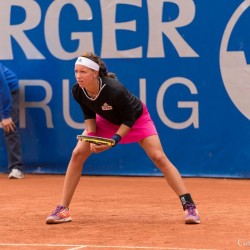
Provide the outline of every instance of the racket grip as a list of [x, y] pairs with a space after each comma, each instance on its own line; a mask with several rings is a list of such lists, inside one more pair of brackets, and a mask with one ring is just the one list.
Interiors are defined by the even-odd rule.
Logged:
[[121, 136], [118, 134], [114, 134], [112, 137], [112, 138], [115, 142], [115, 144], [111, 147], [114, 147], [118, 144], [121, 139]]

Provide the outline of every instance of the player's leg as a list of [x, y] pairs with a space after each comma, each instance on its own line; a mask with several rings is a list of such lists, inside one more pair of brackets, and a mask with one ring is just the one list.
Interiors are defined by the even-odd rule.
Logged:
[[192, 199], [190, 194], [188, 193], [179, 171], [176, 168], [170, 161], [167, 157], [162, 148], [160, 140], [158, 135], [153, 135], [146, 138], [139, 142], [141, 146], [145, 151], [149, 157], [159, 169], [160, 169], [171, 188], [172, 188], [179, 197], [183, 206], [185, 213], [185, 222], [190, 224], [195, 223], [201, 223], [194, 203]]
[[90, 148], [88, 143], [82, 141], [78, 141], [78, 142], [72, 153], [72, 154], [66, 173], [64, 181], [62, 196], [60, 204], [57, 207], [52, 213], [46, 220], [47, 225], [48, 224], [54, 224], [66, 222], [72, 221], [69, 212], [69, 206], [73, 196], [76, 188], [79, 182], [80, 178], [82, 174], [83, 165], [86, 160], [91, 154]]
[[146, 138], [140, 142], [139, 143], [147, 154], [148, 156], [161, 171], [170, 186], [175, 192], [179, 197], [181, 195], [188, 192], [184, 184], [181, 176], [175, 166], [172, 164], [163, 151], [161, 144], [157, 135], [153, 135]]
[[91, 154], [90, 148], [89, 147], [89, 143], [84, 142], [79, 140], [75, 148], [72, 153], [72, 154], [66, 173], [64, 183], [62, 196], [61, 203], [63, 206], [68, 207], [69, 206], [74, 193], [76, 187], [79, 181], [82, 174], [83, 165], [86, 160]]

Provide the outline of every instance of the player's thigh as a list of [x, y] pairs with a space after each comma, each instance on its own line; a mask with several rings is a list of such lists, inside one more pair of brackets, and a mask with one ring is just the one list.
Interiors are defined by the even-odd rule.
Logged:
[[158, 135], [152, 135], [140, 141], [139, 144], [144, 150], [151, 159], [159, 156], [164, 155], [163, 149]]

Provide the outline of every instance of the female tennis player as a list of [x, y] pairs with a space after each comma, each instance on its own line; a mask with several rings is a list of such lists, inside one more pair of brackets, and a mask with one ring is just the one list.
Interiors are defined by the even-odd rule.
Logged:
[[[101, 137], [111, 138], [115, 140], [115, 146], [120, 143], [130, 143], [137, 142], [144, 150], [148, 156], [163, 174], [169, 185], [179, 197], [184, 211], [185, 224], [199, 224], [200, 220], [196, 206], [190, 194], [186, 188], [180, 174], [176, 168], [169, 160], [164, 152], [154, 124], [146, 107], [137, 97], [130, 92], [120, 83], [115, 74], [109, 73], [105, 64], [100, 58], [91, 52], [88, 52], [78, 57], [75, 63], [75, 75], [77, 83], [73, 86], [72, 91], [73, 96], [80, 106], [84, 115], [85, 123], [84, 135], [93, 135]], [[74, 149], [66, 172], [61, 200], [58, 206], [46, 220], [46, 224], [54, 224], [68, 222], [72, 220], [69, 212], [69, 206], [78, 183], [82, 174], [82, 169], [85, 162], [92, 153], [99, 153], [111, 148], [113, 146], [105, 145], [97, 145], [93, 143], [79, 141]]]

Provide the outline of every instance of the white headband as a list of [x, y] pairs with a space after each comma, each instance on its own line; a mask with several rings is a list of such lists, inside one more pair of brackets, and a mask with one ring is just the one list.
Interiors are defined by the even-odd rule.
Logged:
[[92, 69], [96, 71], [99, 71], [100, 66], [95, 62], [85, 57], [78, 57], [78, 58], [75, 64], [79, 64], [87, 67]]

